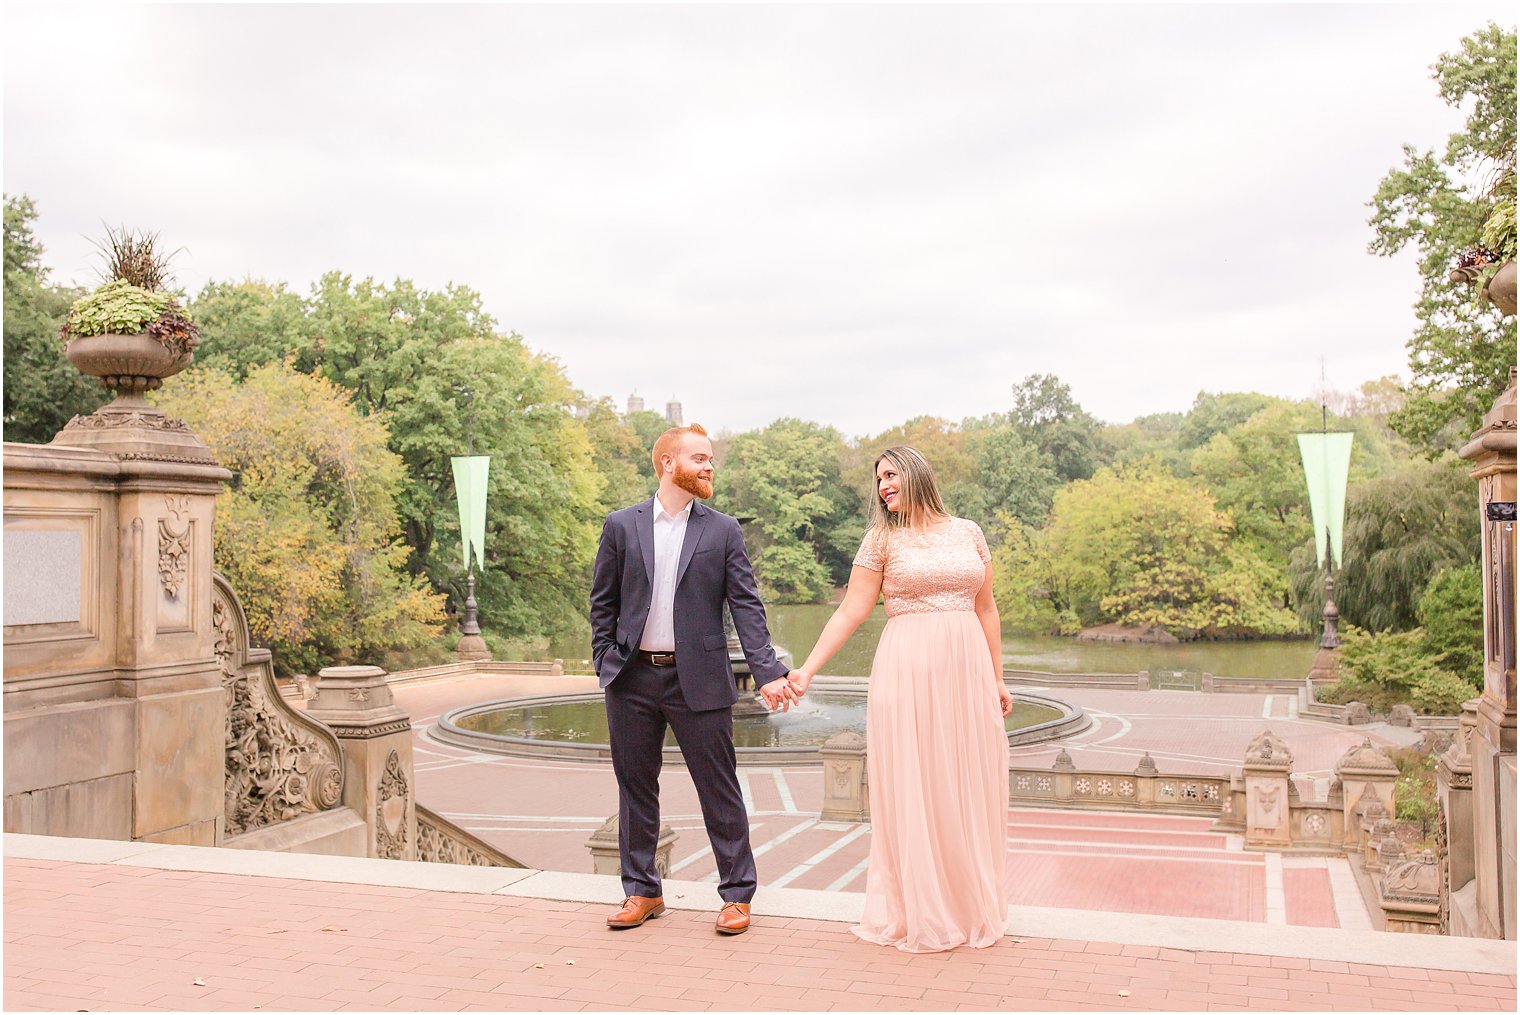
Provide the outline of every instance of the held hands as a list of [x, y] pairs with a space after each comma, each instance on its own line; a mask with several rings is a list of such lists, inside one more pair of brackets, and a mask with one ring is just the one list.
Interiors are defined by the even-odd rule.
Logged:
[[770, 710], [774, 711], [779, 707], [781, 711], [786, 712], [798, 699], [798, 695], [788, 677], [780, 677], [759, 687], [759, 692]]
[[800, 669], [791, 670], [786, 678], [799, 698], [806, 692], [815, 674]]
[[775, 710], [779, 706], [782, 711], [787, 711], [791, 705], [797, 704], [811, 682], [813, 675], [801, 670], [792, 670], [786, 676], [772, 681], [759, 688], [760, 693], [771, 710]]

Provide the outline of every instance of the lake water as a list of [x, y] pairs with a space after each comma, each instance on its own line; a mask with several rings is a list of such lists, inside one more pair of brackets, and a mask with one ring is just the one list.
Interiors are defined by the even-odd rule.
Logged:
[[[1130, 673], [1145, 670], [1184, 670], [1208, 672], [1221, 676], [1285, 678], [1303, 678], [1308, 672], [1317, 649], [1317, 639], [1187, 643], [1172, 645], [1122, 645], [1082, 642], [1073, 639], [1003, 631], [1004, 665], [1009, 668], [1073, 673], [1078, 672]], [[828, 605], [770, 606], [767, 611], [775, 643], [791, 651], [797, 664], [802, 662], [835, 608]], [[824, 669], [826, 674], [842, 676], [868, 676], [879, 636], [887, 618], [880, 605]], [[554, 654], [566, 659], [567, 667], [575, 667], [575, 660], [589, 656], [589, 643], [555, 645]]]

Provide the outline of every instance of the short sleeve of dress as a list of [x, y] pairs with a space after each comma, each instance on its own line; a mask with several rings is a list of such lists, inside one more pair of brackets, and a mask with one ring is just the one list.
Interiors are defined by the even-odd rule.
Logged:
[[970, 530], [977, 553], [984, 564], [992, 562], [990, 552], [982, 530], [975, 521], [965, 520]]
[[879, 547], [876, 535], [868, 530], [853, 561], [854, 565], [873, 571], [880, 572], [884, 570], [884, 559]]

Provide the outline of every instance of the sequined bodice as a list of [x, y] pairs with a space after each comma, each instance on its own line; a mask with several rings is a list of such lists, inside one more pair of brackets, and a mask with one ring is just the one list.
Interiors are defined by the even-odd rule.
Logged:
[[877, 548], [875, 538], [868, 533], [855, 560], [856, 565], [883, 572], [882, 593], [888, 617], [901, 614], [973, 610], [976, 596], [984, 583], [986, 562], [991, 560], [984, 537], [978, 524], [965, 519], [954, 518], [940, 531], [894, 530], [883, 548]]

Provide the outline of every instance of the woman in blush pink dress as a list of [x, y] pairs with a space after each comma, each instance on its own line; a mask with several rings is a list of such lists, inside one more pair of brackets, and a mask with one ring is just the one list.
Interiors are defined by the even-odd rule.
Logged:
[[873, 662], [867, 704], [868, 767], [872, 829], [864, 918], [852, 931], [865, 940], [916, 953], [996, 944], [1004, 932], [1008, 901], [1006, 838], [1009, 749], [1003, 720], [1013, 701], [1002, 680], [1000, 621], [993, 595], [990, 555], [979, 525], [946, 512], [927, 460], [913, 447], [888, 448], [877, 460], [871, 524], [854, 563], [846, 596], [823, 630], [814, 649], [792, 678], [800, 694], [883, 597], [888, 618]]

